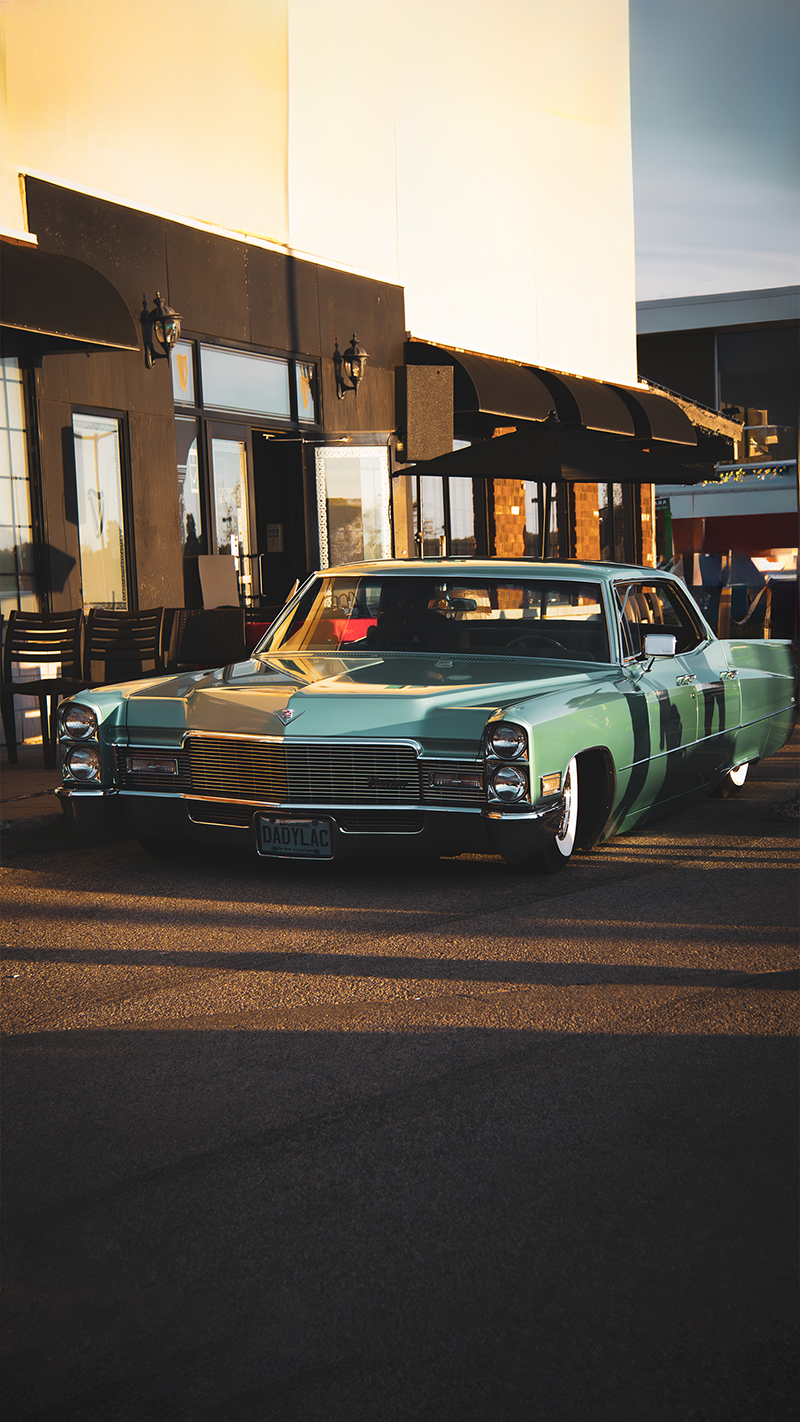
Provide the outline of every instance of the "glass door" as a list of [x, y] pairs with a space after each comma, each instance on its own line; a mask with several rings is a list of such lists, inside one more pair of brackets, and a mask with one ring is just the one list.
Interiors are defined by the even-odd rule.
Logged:
[[473, 479], [466, 477], [417, 476], [414, 480], [414, 523], [416, 552], [419, 557], [474, 556], [477, 547], [475, 523]]
[[253, 585], [251, 534], [253, 523], [250, 505], [250, 432], [248, 427], [213, 421], [208, 423], [209, 463], [212, 505], [213, 552], [218, 555], [232, 557], [240, 585], [247, 601], [251, 601]]

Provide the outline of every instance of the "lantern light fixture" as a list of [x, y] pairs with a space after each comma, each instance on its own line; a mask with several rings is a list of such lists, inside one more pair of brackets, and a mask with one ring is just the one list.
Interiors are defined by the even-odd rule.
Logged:
[[[332, 359], [334, 364], [337, 393], [338, 399], [343, 399], [346, 394], [352, 390], [357, 395], [359, 382], [363, 379], [368, 358], [368, 354], [360, 344], [354, 331], [350, 345], [342, 356], [339, 350], [337, 338], [335, 342], [335, 347]], [[345, 376], [350, 380], [351, 384], [346, 383]]]
[[[165, 358], [169, 361], [171, 353], [181, 334], [181, 316], [163, 300], [161, 293], [157, 291], [152, 312], [148, 310], [147, 298], [143, 296], [143, 308], [140, 316], [143, 332], [146, 366], [150, 370], [157, 359]], [[154, 340], [158, 342], [162, 349], [155, 349]]]

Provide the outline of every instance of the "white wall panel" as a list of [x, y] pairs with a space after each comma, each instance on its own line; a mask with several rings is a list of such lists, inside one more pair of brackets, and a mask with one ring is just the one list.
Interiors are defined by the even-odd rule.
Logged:
[[13, 227], [23, 226], [17, 168], [38, 170], [68, 184], [101, 191], [127, 202], [283, 242], [288, 238], [287, 181], [288, 72], [287, 38], [288, 0], [16, 0], [2, 5], [6, 147], [0, 196], [0, 223]]

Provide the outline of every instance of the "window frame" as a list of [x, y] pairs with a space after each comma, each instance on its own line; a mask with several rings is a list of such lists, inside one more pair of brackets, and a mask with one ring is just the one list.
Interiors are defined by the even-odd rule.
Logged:
[[[620, 653], [620, 660], [623, 665], [641, 661], [645, 658], [645, 652], [625, 651], [630, 642], [622, 619], [628, 591], [634, 588], [663, 590], [685, 616], [686, 621], [694, 633], [697, 639], [691, 647], [678, 649], [675, 655], [683, 655], [696, 651], [708, 640], [708, 632], [698, 613], [684, 596], [677, 584], [655, 577], [632, 577], [615, 579], [611, 588], [611, 595]], [[620, 595], [623, 591], [627, 594], [623, 599]]]

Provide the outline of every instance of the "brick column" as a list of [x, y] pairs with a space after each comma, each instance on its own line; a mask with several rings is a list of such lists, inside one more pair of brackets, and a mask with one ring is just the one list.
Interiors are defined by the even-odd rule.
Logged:
[[655, 567], [657, 562], [656, 553], [655, 485], [650, 484], [643, 484], [640, 488], [640, 511], [642, 535], [642, 562], [644, 566]]
[[513, 558], [524, 556], [526, 551], [526, 524], [525, 481], [509, 479], [494, 479], [493, 486], [495, 535], [495, 554], [502, 557]]
[[573, 487], [575, 515], [575, 557], [587, 561], [599, 561], [600, 555], [598, 488], [596, 484], [586, 483], [575, 483]]

